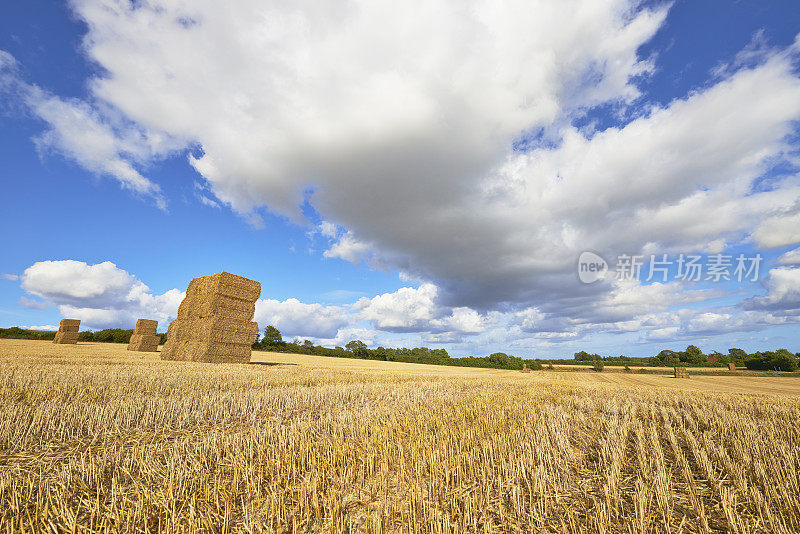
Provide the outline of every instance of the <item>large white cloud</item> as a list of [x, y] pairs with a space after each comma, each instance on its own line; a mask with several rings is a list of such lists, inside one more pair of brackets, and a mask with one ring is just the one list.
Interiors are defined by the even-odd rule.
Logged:
[[[345, 201], [354, 187], [364, 186], [366, 190], [350, 199], [356, 203], [366, 194], [384, 193], [380, 184], [391, 181], [406, 199], [423, 184], [432, 205], [469, 176], [475, 177], [493, 165], [505, 151], [509, 142], [526, 129], [548, 124], [577, 108], [608, 100], [629, 99], [638, 94], [630, 79], [651, 67], [636, 56], [636, 49], [658, 29], [665, 11], [635, 11], [630, 2], [465, 2], [450, 0], [427, 2], [355, 1], [333, 5], [270, 3], [247, 0], [190, 3], [164, 0], [140, 4], [110, 0], [76, 0], [75, 11], [88, 23], [87, 51], [107, 72], [93, 83], [94, 94], [150, 130], [162, 131], [201, 143], [204, 154], [193, 162], [224, 200], [245, 211], [265, 202], [280, 213], [295, 214], [305, 186], [314, 183], [332, 207]], [[335, 196], [331, 190], [346, 183], [348, 192]], [[419, 180], [419, 176], [433, 173], [437, 180]]]
[[[771, 270], [765, 282], [766, 295], [745, 299], [740, 306], [693, 309], [686, 306], [718, 297], [724, 293], [713, 289], [687, 289], [676, 283], [642, 285], [635, 281], [613, 281], [611, 291], [600, 291], [598, 303], [584, 307], [581, 299], [575, 299], [573, 307], [564, 305], [515, 311], [482, 313], [467, 307], [448, 307], [437, 303], [439, 288], [427, 283], [336, 306], [301, 302], [297, 299], [257, 301], [255, 317], [262, 329], [269, 324], [277, 326], [287, 338], [306, 338], [327, 346], [343, 345], [356, 338], [373, 345], [447, 344], [456, 350], [474, 354], [481, 351], [504, 350], [526, 354], [533, 348], [542, 349], [549, 347], [557, 354], [565, 344], [579, 341], [590, 334], [638, 334], [642, 343], [654, 343], [710, 337], [732, 332], [753, 331], [775, 326], [795, 324], [800, 320], [800, 281], [798, 268], [779, 267]], [[163, 329], [175, 315], [184, 294], [175, 288], [158, 296], [134, 276], [109, 262], [91, 265], [78, 261], [65, 260], [39, 262], [26, 269], [21, 278], [22, 287], [30, 294], [45, 300], [39, 301], [23, 297], [20, 304], [35, 309], [57, 305], [62, 316], [82, 319], [84, 328], [130, 327], [141, 317], [160, 320]]]
[[[180, 146], [199, 147], [189, 159], [218, 199], [251, 219], [261, 206], [297, 219], [307, 191], [328, 226], [319, 234], [330, 241], [325, 256], [401, 270], [424, 284], [359, 303], [359, 316], [385, 331], [472, 334], [487, 329], [488, 310], [535, 310], [538, 335], [562, 337], [605, 323], [612, 329], [632, 328], [640, 318], [663, 309], [660, 298], [681, 305], [674, 286], [626, 289], [610, 283], [579, 285], [572, 269], [579, 252], [592, 249], [610, 258], [618, 253], [718, 250], [747, 239], [759, 247], [786, 246], [800, 241], [796, 228], [800, 181], [792, 174], [762, 185], [757, 181], [769, 167], [791, 159], [796, 148], [787, 141], [800, 117], [800, 83], [794, 65], [798, 44], [782, 51], [750, 46], [703, 88], [667, 104], [654, 105], [640, 98], [637, 80], [654, 66], [636, 52], [663, 25], [667, 8], [648, 9], [633, 1], [609, 0], [467, 2], [452, 0], [425, 2], [354, 1], [326, 6], [237, 0], [230, 2], [168, 0], [134, 3], [123, 0], [73, 0], [72, 7], [88, 27], [84, 50], [103, 70], [90, 82], [92, 105], [46, 98], [32, 108], [51, 125], [43, 140], [99, 173], [92, 153], [133, 165], [157, 158]], [[572, 126], [574, 117], [608, 103], [625, 119], [600, 132]], [[299, 331], [306, 303], [272, 303], [272, 316]], [[329, 338], [340, 325], [331, 317], [310, 329]], [[71, 136], [77, 119], [87, 121], [89, 136]], [[117, 179], [136, 189], [136, 175]], [[683, 304], [705, 296], [689, 292]]]
[[254, 319], [262, 329], [267, 325], [273, 325], [288, 337], [298, 336], [325, 339], [331, 339], [337, 336], [339, 329], [350, 324], [352, 320], [348, 309], [340, 306], [325, 306], [317, 303], [307, 304], [293, 298], [282, 301], [271, 299], [261, 299], [257, 301]]
[[451, 342], [460, 341], [463, 335], [477, 334], [486, 330], [488, 326], [496, 322], [499, 316], [497, 313], [481, 314], [467, 307], [447, 307], [437, 304], [439, 288], [430, 283], [424, 283], [417, 287], [403, 287], [394, 292], [378, 295], [372, 298], [361, 298], [353, 307], [359, 311], [359, 318], [370, 321], [376, 329], [391, 332], [420, 332], [431, 334], [427, 339], [441, 342]]
[[[40, 261], [27, 268], [21, 276], [21, 286], [26, 292], [44, 299], [44, 303], [57, 304], [62, 317], [82, 319], [84, 328], [131, 328], [140, 317], [159, 320], [162, 329], [166, 329], [167, 323], [176, 316], [178, 307], [185, 294], [175, 288], [160, 295], [154, 295], [147, 286], [131, 274], [108, 261], [93, 265], [73, 260]], [[36, 307], [37, 301], [26, 300], [26, 307]]]
[[[346, 228], [325, 254], [355, 262], [372, 257], [433, 282], [441, 289], [439, 298], [449, 305], [494, 308], [506, 302], [520, 307], [552, 300], [555, 287], [567, 298], [597, 294], [564, 278], [581, 249], [611, 253], [670, 247], [692, 250], [745, 237], [770, 212], [782, 228], [792, 221], [781, 219], [800, 197], [798, 183], [793, 177], [754, 194], [750, 185], [787, 149], [784, 140], [800, 114], [800, 84], [791, 65], [792, 51], [762, 53], [754, 65], [731, 70], [715, 84], [663, 107], [654, 107], [625, 125], [594, 133], [568, 126], [571, 117], [606, 101], [624, 105], [639, 96], [635, 79], [652, 67], [635, 53], [660, 27], [666, 12], [639, 9], [627, 2], [474, 3], [452, 2], [413, 3], [355, 2], [324, 10], [308, 5], [274, 5], [245, 1], [222, 4], [160, 1], [144, 5], [110, 1], [80, 0], [73, 5], [89, 26], [86, 51], [106, 70], [92, 84], [94, 98], [108, 103], [145, 131], [166, 132], [170, 138], [193, 140], [203, 152], [191, 161], [219, 198], [245, 214], [261, 206], [295, 217], [304, 192], [313, 188], [312, 202], [326, 219]], [[511, 150], [514, 140], [543, 131], [547, 142], [522, 153]], [[758, 233], [756, 242], [772, 245]]]
[[760, 244], [765, 247], [778, 247], [800, 243], [800, 212], [800, 208], [796, 205], [788, 209], [780, 210], [785, 213], [779, 213], [771, 216], [762, 221], [756, 228], [753, 234], [754, 239]]
[[83, 304], [90, 307], [100, 307], [117, 304], [126, 301], [133, 287], [139, 284], [132, 275], [108, 261], [93, 265], [89, 265], [81, 261], [67, 260], [37, 262], [25, 270], [22, 276], [21, 287], [28, 292], [59, 304]]
[[765, 295], [753, 297], [743, 302], [743, 308], [754, 310], [768, 310], [778, 314], [800, 316], [800, 268], [780, 267], [769, 270], [768, 276], [763, 283], [767, 291]]
[[777, 261], [777, 265], [800, 265], [800, 248], [796, 248], [788, 251], [780, 256]]
[[48, 125], [46, 130], [33, 139], [41, 154], [56, 152], [73, 161], [95, 174], [109, 176], [115, 179], [125, 188], [139, 195], [153, 200], [160, 209], [166, 210], [167, 202], [158, 185], [141, 174], [136, 167], [145, 165], [182, 147], [185, 143], [161, 132], [143, 130], [110, 106], [101, 102], [89, 103], [76, 99], [63, 99], [23, 80], [18, 71], [16, 60], [8, 53], [0, 50], [0, 94], [9, 95], [20, 101], [39, 119]]
[[434, 319], [437, 311], [436, 300], [438, 289], [433, 284], [425, 283], [418, 288], [408, 287], [401, 288], [393, 293], [388, 293], [369, 298], [361, 298], [357, 305], [361, 310], [362, 317], [367, 320], [372, 321], [377, 328], [390, 331], [405, 332], [426, 330], [426, 326]]

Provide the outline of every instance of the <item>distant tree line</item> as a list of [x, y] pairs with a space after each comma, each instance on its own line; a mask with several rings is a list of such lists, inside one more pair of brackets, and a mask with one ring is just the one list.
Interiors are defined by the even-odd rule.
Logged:
[[[134, 329], [104, 329], [96, 331], [83, 331], [79, 333], [78, 342], [92, 342], [129, 343]], [[45, 331], [29, 330], [16, 327], [9, 328], [0, 328], [0, 338], [26, 339], [45, 340], [53, 340], [55, 336], [55, 331]], [[160, 334], [162, 345], [166, 340], [166, 334]]]
[[[753, 370], [772, 371], [799, 371], [800, 353], [793, 354], [786, 349], [749, 353], [739, 348], [730, 348], [727, 354], [716, 352], [706, 355], [696, 346], [690, 345], [683, 351], [662, 350], [656, 356], [643, 358], [620, 356], [602, 356], [584, 351], [576, 352], [571, 360], [563, 359], [525, 359], [499, 352], [483, 357], [451, 358], [445, 349], [415, 348], [391, 348], [379, 347], [371, 349], [362, 341], [354, 340], [341, 347], [331, 348], [315, 345], [310, 340], [286, 342], [277, 328], [271, 325], [265, 328], [263, 337], [252, 345], [257, 350], [348, 358], [471, 367], [519, 370], [525, 365], [532, 370], [541, 370], [546, 365], [552, 370], [553, 363], [562, 364], [585, 365], [601, 373], [605, 366], [624, 366], [627, 372], [630, 365], [656, 367], [690, 366], [695, 367], [725, 367], [730, 363]], [[97, 331], [83, 331], [79, 336], [80, 342], [96, 342], [129, 343], [133, 329], [105, 329]], [[0, 338], [52, 340], [56, 332], [23, 329], [18, 327], [0, 328]], [[166, 343], [166, 333], [161, 333], [161, 343]]]
[[730, 348], [727, 354], [716, 352], [706, 355], [697, 347], [691, 344], [683, 351], [662, 350], [655, 356], [647, 358], [631, 358], [623, 356], [615, 357], [605, 357], [581, 351], [574, 354], [573, 361], [578, 364], [593, 365], [600, 361], [607, 365], [623, 365], [627, 367], [631, 364], [659, 367], [689, 366], [696, 367], [726, 367], [730, 363], [753, 370], [797, 371], [800, 358], [800, 353], [794, 354], [786, 349], [780, 349], [773, 351], [757, 352], [750, 354], [739, 348]]
[[29, 330], [16, 327], [11, 327], [9, 328], [0, 328], [0, 338], [19, 339], [46, 340], [53, 340], [55, 336], [55, 331], [47, 331]]
[[413, 348], [391, 348], [379, 347], [371, 349], [362, 341], [354, 340], [341, 347], [329, 348], [315, 345], [310, 340], [286, 342], [277, 328], [271, 325], [264, 328], [264, 336], [252, 346], [257, 350], [347, 358], [429, 364], [469, 367], [521, 370], [526, 363], [529, 369], [542, 369], [542, 363], [537, 360], [527, 360], [500, 352], [483, 357], [451, 358], [445, 349], [432, 349], [423, 347]]
[[606, 365], [623, 367], [629, 372], [631, 365], [646, 367], [678, 366], [683, 365], [697, 367], [727, 367], [728, 363], [754, 370], [797, 371], [800, 354], [793, 354], [786, 349], [748, 354], [742, 349], [730, 348], [727, 355], [717, 352], [706, 355], [697, 346], [689, 345], [685, 351], [663, 350], [653, 357], [645, 358], [633, 358], [622, 355], [604, 357], [584, 351], [576, 352], [572, 360], [550, 359], [525, 359], [500, 352], [484, 357], [451, 358], [445, 349], [413, 348], [390, 348], [378, 347], [372, 350], [360, 340], [351, 341], [344, 347], [329, 348], [315, 345], [311, 340], [286, 342], [277, 328], [271, 325], [265, 328], [263, 338], [252, 346], [257, 350], [351, 358], [471, 367], [506, 369], [522, 369], [524, 363], [531, 370], [541, 370], [546, 365], [551, 370], [554, 363], [565, 364], [585, 365], [600, 373]]

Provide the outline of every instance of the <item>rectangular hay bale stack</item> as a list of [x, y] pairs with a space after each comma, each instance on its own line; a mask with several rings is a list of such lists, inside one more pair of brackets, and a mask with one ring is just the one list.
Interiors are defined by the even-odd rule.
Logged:
[[80, 320], [74, 319], [62, 319], [60, 322], [59, 328], [54, 338], [53, 342], [57, 344], [76, 344], [78, 340]]
[[59, 344], [77, 344], [79, 333], [77, 332], [64, 332], [58, 331], [55, 336], [54, 343]]
[[158, 323], [158, 321], [154, 320], [142, 319], [138, 319], [134, 330], [134, 334], [156, 334]]
[[133, 351], [156, 352], [161, 339], [159, 335], [155, 334], [138, 334], [134, 333], [131, 337], [127, 350]]
[[674, 378], [689, 378], [689, 374], [687, 368], [685, 367], [674, 367]]
[[260, 283], [225, 272], [209, 276], [192, 279], [187, 289], [186, 296], [179, 307], [177, 317], [168, 327], [167, 340], [161, 352], [161, 358], [165, 360], [182, 360], [219, 363], [246, 363], [250, 360], [251, 346], [258, 336], [258, 324], [252, 321], [255, 310], [255, 303], [260, 295]]
[[733, 363], [729, 363], [728, 365], [728, 369], [731, 371], [736, 371], [736, 365]]
[[209, 363], [249, 363], [251, 356], [251, 345], [219, 342], [203, 342], [190, 340], [180, 341], [172, 341], [168, 339], [161, 352], [161, 359], [166, 360], [172, 360], [191, 361]]
[[203, 317], [177, 318], [170, 325], [167, 336], [174, 336], [178, 339], [208, 342], [223, 342], [252, 345], [257, 337], [257, 323], [217, 316]]
[[204, 293], [189, 295], [187, 291], [187, 295], [178, 308], [177, 318], [200, 317], [208, 317], [219, 316], [247, 321], [251, 320], [255, 311], [255, 301], [251, 302], [244, 301], [224, 295], [217, 295]]

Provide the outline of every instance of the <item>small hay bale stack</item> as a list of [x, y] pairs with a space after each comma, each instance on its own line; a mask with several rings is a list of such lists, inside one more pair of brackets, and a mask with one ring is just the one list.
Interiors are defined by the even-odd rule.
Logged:
[[77, 344], [79, 333], [80, 320], [74, 319], [61, 319], [59, 327], [54, 339], [54, 343], [59, 344]]
[[733, 363], [728, 363], [728, 369], [731, 371], [736, 371], [736, 365]]
[[689, 375], [688, 371], [686, 367], [674, 367], [674, 378], [684, 378], [688, 379]]
[[160, 336], [156, 333], [158, 322], [157, 320], [138, 319], [136, 325], [135, 329], [131, 337], [127, 350], [132, 351], [156, 352], [160, 341]]
[[527, 367], [527, 366], [527, 364], [523, 363], [522, 373], [528, 373], [532, 371]]
[[251, 354], [251, 347], [258, 336], [258, 324], [252, 321], [256, 303], [261, 291], [260, 283], [240, 276], [224, 272], [213, 275], [196, 278], [190, 282], [185, 298], [180, 305], [177, 317], [168, 327], [167, 340], [161, 352], [161, 360], [180, 360], [217, 363], [249, 363]]

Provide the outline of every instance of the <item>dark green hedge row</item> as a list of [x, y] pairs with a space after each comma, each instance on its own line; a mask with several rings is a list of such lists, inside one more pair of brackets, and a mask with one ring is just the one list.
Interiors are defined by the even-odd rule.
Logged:
[[[86, 331], [80, 332], [78, 340], [82, 342], [94, 342], [129, 343], [133, 330], [131, 329], [105, 329], [97, 331]], [[16, 327], [9, 328], [0, 328], [0, 338], [24, 339], [45, 340], [53, 340], [55, 336], [55, 332], [49, 331], [40, 331], [28, 330]], [[162, 345], [166, 340], [166, 334], [160, 334]]]

